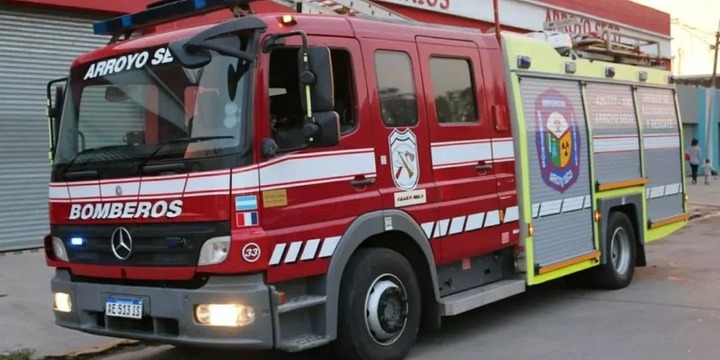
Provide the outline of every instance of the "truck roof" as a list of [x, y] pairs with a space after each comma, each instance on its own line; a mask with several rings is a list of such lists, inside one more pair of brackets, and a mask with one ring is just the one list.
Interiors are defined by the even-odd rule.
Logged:
[[[292, 15], [298, 23], [292, 27], [300, 28], [309, 35], [317, 35], [342, 36], [372, 39], [384, 39], [402, 41], [413, 41], [418, 36], [448, 38], [473, 42], [481, 48], [499, 48], [495, 34], [484, 34], [478, 30], [417, 22], [400, 22], [353, 16], [305, 14], [300, 14], [290, 11], [281, 13], [266, 13], [251, 15], [268, 23], [268, 28], [272, 30], [280, 30], [281, 26], [278, 19], [284, 15]], [[205, 24], [167, 30], [146, 34], [133, 38], [112, 43], [82, 55], [71, 64], [75, 66], [94, 61], [155, 46], [162, 46], [174, 40], [190, 36], [219, 23], [234, 20], [232, 18], [209, 22]]]

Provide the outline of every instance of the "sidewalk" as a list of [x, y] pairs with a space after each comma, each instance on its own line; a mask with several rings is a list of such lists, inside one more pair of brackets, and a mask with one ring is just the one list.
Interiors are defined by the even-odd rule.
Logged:
[[686, 183], [689, 199], [689, 203], [694, 206], [705, 206], [720, 207], [720, 176], [716, 176], [710, 185], [704, 185], [702, 176], [698, 176], [698, 183], [694, 185], [691, 182], [690, 176], [686, 178]]
[[57, 327], [54, 323], [52, 308], [53, 301], [51, 296], [50, 281], [54, 271], [46, 266], [43, 252], [0, 256], [0, 354], [7, 352], [28, 348], [36, 351], [35, 357], [64, 354], [70, 351], [89, 350], [94, 347], [102, 347], [118, 342], [111, 338], [87, 335]]
[[[46, 266], [42, 251], [38, 253], [0, 256], [0, 353], [27, 348], [34, 349], [37, 356], [57, 355], [89, 351], [96, 352], [125, 341], [117, 339], [88, 335], [58, 327], [54, 324], [53, 318], [50, 285], [53, 270]], [[691, 205], [690, 212], [700, 216], [708, 211], [707, 207], [720, 208], [720, 178], [708, 187], [700, 181], [697, 185], [688, 184], [689, 200]]]

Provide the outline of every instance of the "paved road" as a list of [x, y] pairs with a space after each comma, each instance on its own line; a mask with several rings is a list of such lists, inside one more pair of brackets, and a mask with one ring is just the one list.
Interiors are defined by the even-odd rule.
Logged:
[[50, 287], [50, 280], [54, 270], [46, 266], [44, 256], [42, 252], [31, 254], [13, 255], [0, 257], [0, 353], [25, 348], [34, 349], [39, 356], [64, 353], [76, 349], [81, 349], [85, 350], [115, 342], [113, 338], [98, 337], [74, 332], [57, 327], [54, 323], [52, 307], [53, 303]]
[[[720, 330], [720, 243], [720, 216], [695, 221], [693, 225], [667, 239], [648, 246], [649, 267], [638, 269], [634, 283], [627, 289], [612, 292], [566, 288], [563, 283], [557, 282], [533, 289], [525, 294], [468, 313], [460, 317], [446, 319], [442, 331], [421, 338], [408, 359], [417, 360], [432, 360], [444, 358], [461, 360], [468, 359], [510, 360], [523, 359], [544, 360], [581, 359], [604, 360], [615, 358], [641, 360], [717, 359], [717, 337]], [[282, 359], [317, 360], [313, 355], [288, 356], [281, 354], [241, 354], [224, 352], [199, 354], [180, 351], [171, 347], [150, 347], [137, 351], [105, 357], [108, 360], [177, 360], [210, 358], [220, 360], [228, 359], [278, 360]]]

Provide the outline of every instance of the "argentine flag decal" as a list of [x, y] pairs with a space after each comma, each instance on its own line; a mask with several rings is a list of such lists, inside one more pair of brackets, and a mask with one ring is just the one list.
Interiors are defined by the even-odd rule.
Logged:
[[235, 197], [235, 207], [236, 211], [247, 211], [256, 210], [258, 207], [257, 195], [250, 195], [248, 196], [239, 196]]

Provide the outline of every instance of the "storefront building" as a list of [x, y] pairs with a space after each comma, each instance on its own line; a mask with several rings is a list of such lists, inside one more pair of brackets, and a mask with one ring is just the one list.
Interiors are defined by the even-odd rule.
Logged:
[[[0, 251], [39, 247], [48, 229], [47, 185], [49, 177], [48, 142], [48, 127], [45, 115], [46, 84], [50, 80], [66, 76], [69, 66], [76, 56], [107, 43], [108, 37], [93, 35], [92, 22], [121, 14], [140, 10], [155, 0], [100, 1], [92, 0], [5, 0], [0, 6]], [[499, 17], [504, 30], [523, 32], [541, 30], [546, 22], [574, 18], [576, 22], [563, 28], [567, 33], [578, 34], [592, 32], [601, 33], [606, 29], [619, 30], [630, 36], [648, 39], [657, 43], [654, 47], [644, 48], [646, 52], [666, 58], [670, 67], [670, 15], [626, 0], [606, 0], [602, 2], [591, 2], [580, 0], [500, 0]], [[493, 31], [494, 14], [491, 0], [377, 0], [379, 4], [416, 20], [477, 28], [486, 31]], [[230, 16], [228, 11], [160, 27], [164, 29]], [[291, 10], [267, 0], [258, 2], [253, 8], [259, 12]]]

